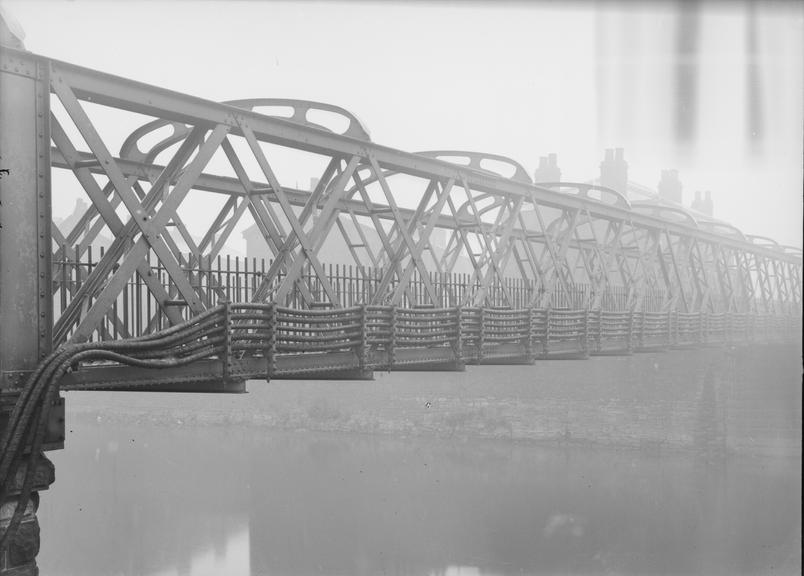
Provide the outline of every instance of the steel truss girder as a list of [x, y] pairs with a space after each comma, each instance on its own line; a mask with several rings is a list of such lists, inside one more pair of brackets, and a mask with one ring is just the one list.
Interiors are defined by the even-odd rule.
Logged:
[[782, 259], [799, 260], [790, 255], [772, 252], [766, 248], [736, 239], [647, 215], [634, 213], [624, 208], [556, 192], [430, 158], [396, 150], [373, 143], [330, 133], [312, 127], [262, 115], [228, 105], [209, 101], [14, 49], [5, 49], [2, 56], [7, 65], [18, 68], [20, 74], [35, 75], [34, 64], [38, 61], [43, 61], [59, 71], [62, 76], [69, 81], [79, 99], [87, 98], [96, 103], [187, 124], [230, 125], [233, 134], [242, 135], [236, 125], [236, 118], [247, 119], [257, 139], [328, 156], [365, 157], [370, 150], [383, 169], [401, 172], [428, 179], [439, 177], [443, 179], [454, 177], [458, 182], [463, 176], [477, 192], [523, 196], [534, 195], [541, 205], [577, 209], [587, 206], [596, 218], [624, 219], [630, 217], [640, 226], [652, 228], [668, 228], [674, 233], [725, 242], [743, 248], [775, 255]]
[[[392, 297], [399, 302], [415, 269], [419, 271], [431, 302], [437, 298], [422, 259], [425, 250], [431, 251], [436, 269], [450, 271], [463, 250], [471, 261], [476, 288], [472, 302], [481, 304], [492, 282], [501, 282], [511, 255], [522, 277], [533, 280], [543, 289], [538, 303], [544, 305], [559, 285], [566, 289], [577, 282], [573, 273], [581, 270], [595, 293], [590, 304], [598, 307], [600, 295], [618, 274], [635, 306], [647, 286], [665, 289], [672, 303], [686, 310], [715, 309], [715, 292], [731, 307], [737, 307], [735, 291], [748, 301], [757, 286], [766, 310], [793, 304], [800, 306], [800, 258], [696, 228], [629, 211], [626, 202], [610, 206], [581, 195], [571, 196], [439, 161], [220, 104], [213, 103], [14, 50], [2, 53], [4, 63], [13, 60], [24, 76], [32, 63], [50, 67], [52, 86], [92, 151], [80, 153], [57, 134], [53, 164], [71, 168], [94, 202], [90, 211], [66, 237], [54, 231], [56, 243], [78, 242], [83, 251], [104, 225], [117, 230], [114, 244], [84, 284], [70, 315], [59, 320], [63, 338], [77, 325], [74, 338], [85, 338], [103, 317], [125, 280], [143, 265], [145, 253], [154, 251], [193, 314], [203, 309], [202, 296], [184, 276], [181, 267], [186, 264], [167, 225], [173, 226], [200, 264], [205, 256], [219, 253], [238, 220], [249, 211], [276, 257], [264, 287], [284, 273], [284, 277], [272, 296], [284, 299], [295, 285], [308, 303], [313, 299], [302, 278], [302, 267], [309, 262], [330, 300], [336, 298], [316, 254], [335, 223], [358, 261], [339, 215], [370, 216], [381, 238], [379, 219], [391, 218], [393, 225], [379, 255], [368, 252], [372, 262], [393, 262], [386, 273], [399, 280]], [[164, 144], [144, 153], [129, 145], [124, 158], [112, 157], [78, 102], [84, 100], [159, 117], [156, 123], [174, 124], [173, 142], [181, 142], [180, 150], [166, 167], [154, 166], [156, 154], [168, 148]], [[312, 194], [282, 188], [259, 144], [265, 142], [328, 156], [332, 171]], [[196, 246], [175, 210], [191, 188], [225, 193], [230, 196], [200, 244]], [[426, 180], [440, 205], [427, 211], [426, 201], [412, 211], [396, 206], [387, 176], [397, 172]], [[389, 215], [377, 215], [366, 197], [356, 201], [347, 186], [350, 180], [358, 187], [357, 169], [369, 168], [385, 193]], [[251, 182], [228, 140], [233, 137], [245, 138], [268, 183]], [[233, 179], [204, 173], [205, 159], [222, 146], [238, 177]], [[454, 245], [438, 258], [428, 240], [434, 226], [453, 230]], [[540, 230], [528, 229], [521, 217], [522, 206], [532, 205]], [[455, 181], [466, 191], [467, 201], [457, 206], [450, 196]], [[173, 296], [152, 281], [149, 286], [160, 303]], [[742, 281], [738, 292], [730, 284], [728, 250], [734, 255], [732, 276]], [[111, 215], [122, 202], [131, 217], [124, 223]], [[558, 209], [560, 217], [545, 226], [543, 210]], [[110, 180], [104, 188], [88, 182], [99, 172]], [[276, 210], [277, 204], [291, 229], [284, 231]], [[475, 256], [469, 242], [470, 234], [482, 251]], [[754, 260], [746, 274], [754, 280], [746, 284], [745, 261]], [[185, 167], [185, 161], [200, 145], [199, 154]], [[491, 197], [492, 206], [479, 207], [478, 201]], [[179, 315], [162, 307], [173, 323]], [[303, 206], [301, 217], [294, 214], [293, 206]], [[492, 222], [486, 217], [493, 209], [499, 210]], [[588, 226], [592, 236], [582, 236], [582, 227]], [[576, 256], [574, 267], [568, 262], [571, 250]], [[606, 227], [598, 236], [596, 225]], [[150, 270], [139, 271], [145, 279]], [[320, 216], [309, 226], [313, 214]], [[423, 227], [417, 218], [425, 215]]]
[[[640, 249], [636, 231], [641, 229], [634, 226], [632, 222], [600, 220], [609, 223], [609, 230], [617, 226], [624, 230], [620, 235], [619, 247], [616, 242], [604, 248], [612, 257], [616, 251], [616, 257], [620, 274], [623, 279], [623, 283], [630, 291], [630, 301], [636, 304], [637, 295], [636, 290], [637, 283], [633, 279], [634, 274], [642, 273], [643, 277], [651, 278], [650, 271], [645, 275], [644, 265], [644, 253], [636, 260], [627, 254], [638, 253]], [[377, 207], [373, 206], [366, 207], [358, 201], [350, 200], [344, 200], [344, 208], [353, 218], [355, 214], [371, 217], [376, 222], [381, 219], [390, 218], [387, 213], [376, 214]], [[212, 175], [202, 175], [208, 181], [201, 185], [206, 188], [214, 182], [214, 191], [234, 195], [232, 185], [227, 183], [225, 178]], [[532, 251], [524, 250], [524, 243], [516, 243], [513, 247], [518, 261], [525, 261], [522, 255], [530, 256], [530, 264], [534, 272], [532, 279], [541, 278], [541, 273], [532, 265], [536, 263]], [[123, 163], [127, 170], [127, 174], [145, 173], [150, 174], [158, 170], [158, 167], [150, 167], [142, 165], [135, 165]], [[307, 202], [309, 193], [303, 191], [294, 190], [288, 191], [294, 205], [303, 205]], [[445, 228], [456, 226], [455, 219], [441, 214], [437, 214], [439, 227]], [[525, 235], [522, 231], [525, 227], [520, 218], [520, 227], [512, 232], [512, 237], [516, 240], [522, 240]], [[471, 227], [472, 221], [468, 216], [464, 215], [459, 221], [459, 225], [467, 229]], [[590, 244], [574, 239], [570, 243], [571, 248], [588, 248]], [[400, 211], [407, 220], [415, 216], [415, 212], [400, 207]], [[271, 198], [270, 192], [257, 195], [264, 200]], [[250, 183], [250, 188], [256, 189], [259, 185], [255, 183]], [[58, 159], [55, 165], [62, 165], [64, 160]], [[587, 220], [591, 219], [591, 214], [586, 210]], [[633, 239], [630, 243], [625, 240], [628, 235]], [[634, 266], [629, 266], [629, 261], [634, 261]], [[735, 255], [741, 252], [732, 249]], [[266, 239], [270, 245], [271, 241], [268, 236]], [[468, 211], [459, 209], [464, 214]], [[376, 229], [380, 230], [379, 226], [375, 225]], [[655, 279], [651, 284], [656, 285]], [[528, 275], [522, 273], [523, 278]], [[356, 227], [359, 232], [362, 228]], [[533, 241], [533, 237], [528, 240]]]
[[[241, 184], [235, 179], [213, 174], [205, 173], [200, 176], [194, 189], [225, 195], [229, 197], [246, 195]], [[149, 164], [119, 158], [115, 160], [128, 177], [136, 176], [143, 180], [152, 180], [165, 168], [161, 165]], [[736, 255], [745, 255], [751, 259], [754, 253], [750, 248], [756, 245], [750, 244], [741, 246], [720, 242], [719, 237], [715, 242], [705, 241], [704, 245], [718, 245], [724, 250], [729, 250]], [[601, 221], [618, 222], [625, 222], [631, 230], [652, 231], [665, 229], [642, 225], [629, 216], [621, 219], [600, 218]], [[342, 210], [347, 213], [351, 210], [358, 216], [371, 216], [361, 202], [352, 199], [343, 201]], [[285, 187], [285, 191], [294, 206], [303, 206], [309, 195], [309, 191], [292, 189]], [[54, 148], [52, 152], [53, 167], [69, 169], [71, 165], [64, 157], [58, 149]], [[442, 214], [438, 216], [437, 227], [446, 229], [454, 226], [454, 219]], [[269, 185], [256, 182], [249, 182], [250, 189], [265, 190]], [[89, 164], [92, 158], [90, 154], [79, 152], [81, 164]], [[251, 195], [263, 197], [270, 200], [274, 195], [268, 190]], [[103, 172], [97, 165], [89, 165], [84, 168], [95, 174]], [[459, 220], [463, 226], [471, 226], [471, 218], [464, 217]], [[797, 261], [795, 257], [788, 255], [793, 261], [783, 260], [789, 266], [795, 267]], [[413, 214], [411, 210], [400, 207], [400, 210], [406, 218]], [[387, 213], [381, 213], [376, 216], [382, 220], [391, 218]], [[593, 207], [586, 206], [593, 219], [597, 217]], [[623, 248], [635, 248], [635, 243], [623, 242]], [[522, 225], [513, 231], [514, 236], [522, 232]], [[627, 229], [623, 235], [634, 234]], [[778, 253], [773, 253], [774, 258], [780, 257]]]

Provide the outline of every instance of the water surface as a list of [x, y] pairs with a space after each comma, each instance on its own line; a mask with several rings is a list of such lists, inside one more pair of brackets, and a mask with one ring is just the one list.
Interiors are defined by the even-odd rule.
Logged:
[[[738, 401], [744, 394], [723, 395], [725, 368], [710, 375], [691, 357], [641, 356], [604, 362], [547, 363], [536, 367], [483, 367], [460, 374], [385, 375], [373, 383], [255, 383], [249, 396], [208, 396], [127, 394], [68, 395], [68, 448], [53, 454], [58, 480], [43, 497], [40, 512], [43, 544], [39, 562], [44, 575], [354, 575], [721, 574], [795, 574], [801, 567], [801, 448], [790, 450], [790, 435], [800, 437], [800, 408], [779, 406], [766, 392], [763, 407], [781, 424], [770, 426]], [[615, 410], [611, 422], [642, 422], [636, 433], [628, 426], [610, 438], [643, 432], [689, 439], [693, 449], [631, 445], [511, 440], [523, 430], [541, 430], [524, 421], [529, 409], [536, 419], [549, 417], [543, 406], [569, 406], [555, 419], [558, 431], [565, 425], [576, 436], [604, 433], [609, 420], [583, 421], [602, 411]], [[709, 421], [729, 424], [741, 442], [763, 436], [789, 448], [763, 455], [737, 453], [712, 457]], [[458, 406], [475, 407], [447, 433], [434, 424], [429, 434], [409, 434], [392, 422], [433, 423], [432, 410], [448, 412]], [[480, 438], [472, 417], [496, 418], [511, 428], [499, 438]], [[333, 432], [372, 420], [391, 422], [388, 435]], [[183, 406], [215, 414], [240, 414], [228, 422], [202, 423], [177, 410]], [[577, 390], [592, 366], [601, 380]], [[255, 414], [271, 414], [268, 425], [255, 425]], [[604, 389], [604, 404], [590, 390]], [[142, 421], [142, 413], [166, 416]], [[545, 379], [533, 382], [533, 369]]]

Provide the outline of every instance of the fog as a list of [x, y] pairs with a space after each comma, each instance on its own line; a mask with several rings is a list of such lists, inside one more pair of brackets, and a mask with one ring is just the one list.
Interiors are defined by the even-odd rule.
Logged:
[[[353, 112], [369, 127], [374, 142], [409, 151], [440, 149], [476, 150], [511, 156], [533, 173], [541, 156], [556, 152], [564, 181], [596, 180], [605, 148], [624, 147], [631, 181], [655, 190], [663, 169], [679, 169], [685, 206], [691, 203], [696, 192], [712, 191], [715, 217], [731, 222], [746, 233], [771, 237], [783, 244], [802, 246], [801, 218], [804, 15], [801, 3], [682, 2], [467, 3], [301, 2], [51, 2], [3, 0], [24, 30], [26, 47], [33, 52], [213, 100], [261, 97], [300, 98], [337, 104]], [[68, 215], [81, 191], [68, 174], [54, 193], [54, 215]], [[128, 130], [109, 119], [103, 126], [108, 142], [122, 141]], [[306, 185], [308, 176], [303, 169], [289, 169], [285, 185]], [[232, 238], [230, 249], [243, 252], [241, 231], [252, 223], [247, 215]]]

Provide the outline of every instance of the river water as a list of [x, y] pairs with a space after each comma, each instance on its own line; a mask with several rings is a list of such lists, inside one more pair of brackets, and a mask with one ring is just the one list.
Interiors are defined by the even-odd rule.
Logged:
[[[713, 384], [680, 382], [696, 359], [638, 355], [617, 363], [617, 359], [545, 363], [546, 367], [471, 367], [465, 374], [386, 374], [374, 382], [253, 384], [251, 394], [232, 396], [162, 394], [68, 394], [68, 438], [65, 450], [49, 454], [56, 466], [57, 482], [43, 494], [39, 513], [43, 536], [39, 562], [43, 575], [201, 576], [222, 575], [796, 574], [801, 572], [801, 408], [781, 408], [772, 402], [746, 420], [740, 394], [724, 395], [723, 375], [749, 372], [717, 359]], [[535, 369], [554, 386], [569, 388], [592, 371], [599, 377], [594, 389], [621, 388], [623, 397], [653, 386], [646, 376], [661, 362], [665, 389], [674, 378], [679, 380], [678, 397], [691, 393], [695, 401], [641, 397], [637, 408], [621, 410], [621, 399], [609, 395], [602, 405], [592, 392], [563, 396], [572, 409], [556, 420], [571, 436], [595, 435], [611, 428], [606, 420], [578, 422], [594, 411], [619, 410], [620, 418], [644, 423], [646, 434], [664, 430], [664, 438], [684, 438], [686, 412], [698, 431], [690, 431], [691, 449], [618, 442], [629, 434], [640, 434], [628, 428], [605, 437], [615, 439], [606, 445], [583, 441], [540, 441], [521, 437], [542, 430], [516, 423], [531, 408], [537, 420], [547, 396], [555, 402], [561, 387], [530, 396], [522, 390], [540, 386], [531, 380]], [[775, 439], [775, 450], [727, 451], [713, 458], [709, 450], [701, 452], [701, 418], [717, 420], [718, 413], [737, 435], [754, 440], [764, 434]], [[501, 412], [470, 412], [512, 422], [499, 433], [464, 420], [465, 430], [451, 420], [432, 419], [431, 410], [481, 402], [509, 407]], [[801, 399], [797, 368], [792, 374], [768, 374], [760, 365], [756, 373], [793, 387], [792, 398]], [[765, 414], [793, 423], [769, 430], [754, 423]], [[664, 425], [656, 428], [651, 404], [665, 406]], [[188, 422], [191, 413], [238, 415]], [[388, 423], [371, 435], [359, 423]], [[430, 423], [429, 433], [410, 433], [410, 427]], [[432, 422], [453, 422], [446, 432]], [[431, 396], [421, 390], [441, 386]], [[420, 414], [409, 407], [424, 403]]]

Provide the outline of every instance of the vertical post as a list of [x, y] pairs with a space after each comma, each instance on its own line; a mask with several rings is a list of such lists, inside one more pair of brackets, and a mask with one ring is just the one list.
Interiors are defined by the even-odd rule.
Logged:
[[483, 350], [485, 339], [485, 308], [481, 307], [479, 310], [479, 331], [477, 349], [476, 358], [476, 362], [478, 365], [482, 361], [483, 355]]
[[[13, 51], [4, 49], [0, 56], [3, 62], [0, 81], [0, 168], [7, 171], [0, 175], [0, 319], [0, 435], [7, 424], [9, 414], [27, 377], [51, 351], [53, 318], [51, 288], [50, 139], [49, 64], [31, 59], [15, 58]], [[32, 494], [20, 525], [4, 550], [0, 551], [0, 574], [28, 575], [37, 573], [36, 558], [39, 548], [39, 530], [37, 517], [38, 491], [46, 489], [54, 481], [53, 464], [41, 454], [32, 461], [26, 454], [18, 469], [23, 470], [35, 460], [37, 469]], [[62, 448], [64, 439], [63, 398], [57, 398], [55, 409], [50, 409], [51, 419], [43, 446], [44, 450]], [[12, 484], [0, 499], [0, 531], [4, 531], [16, 507], [20, 487]]]
[[545, 322], [544, 342], [543, 344], [542, 351], [544, 355], [548, 354], [549, 350], [549, 346], [551, 334], [551, 329], [552, 319], [551, 308], [549, 307], [546, 309]]
[[590, 312], [588, 308], [584, 308], [583, 321], [582, 341], [581, 346], [582, 351], [586, 357], [589, 355], [589, 320]]
[[628, 353], [632, 353], [634, 349], [633, 343], [634, 321], [634, 310], [628, 312], [627, 333], [627, 349]]
[[[603, 310], [599, 308], [595, 313], [597, 318], [598, 326], [596, 344], [596, 351], [601, 352], [603, 348], [602, 346], [604, 335], [604, 329]], [[619, 327], [619, 320], [618, 325]]]
[[638, 323], [638, 333], [637, 340], [639, 348], [644, 348], [645, 344], [645, 329], [646, 321], [645, 323], [646, 312], [643, 311], [638, 313], [639, 322]]
[[706, 324], [705, 312], [698, 312], [698, 343], [705, 343], [706, 339], [706, 331], [705, 322]]
[[359, 367], [361, 372], [365, 370], [368, 363], [369, 344], [368, 337], [368, 329], [367, 304], [361, 304], [360, 307], [361, 340], [358, 349], [358, 353]]
[[731, 312], [727, 312], [724, 314], [723, 327], [723, 339], [724, 343], [731, 344], [732, 342], [732, 316]]
[[463, 362], [463, 344], [462, 307], [458, 305], [455, 310], [455, 320], [456, 324], [455, 333], [455, 339], [454, 350], [456, 362], [461, 363]]
[[276, 369], [276, 344], [277, 322], [276, 307], [274, 303], [269, 303], [266, 316], [267, 325], [269, 334], [266, 340], [266, 348], [264, 352], [266, 360], [266, 382], [270, 381], [274, 374]]
[[396, 331], [397, 319], [397, 307], [393, 304], [390, 308], [390, 331], [388, 349], [388, 365], [389, 369], [394, 366], [395, 362]]
[[232, 359], [231, 338], [232, 334], [231, 323], [231, 303], [228, 299], [220, 303], [224, 305], [224, 346], [223, 371], [223, 382], [225, 386], [229, 383], [232, 365]]
[[667, 346], [673, 345], [672, 328], [672, 311], [668, 311], [667, 316]]
[[0, 74], [0, 166], [9, 173], [0, 175], [0, 321], [0, 386], [4, 391], [16, 388], [51, 350], [52, 305], [51, 290], [51, 253], [49, 95], [47, 66], [36, 66], [33, 70], [20, 69], [19, 75], [3, 70]]

